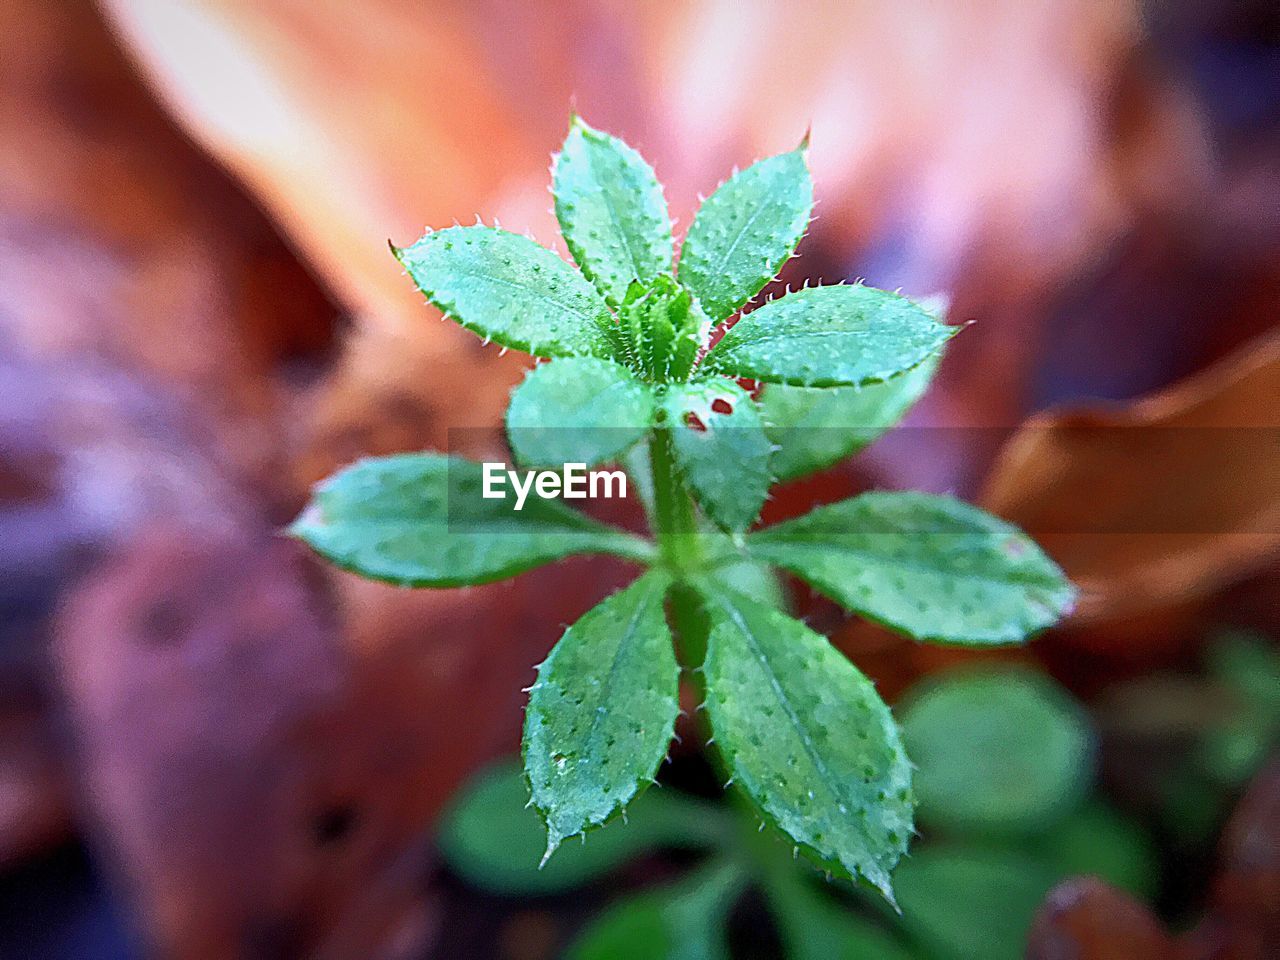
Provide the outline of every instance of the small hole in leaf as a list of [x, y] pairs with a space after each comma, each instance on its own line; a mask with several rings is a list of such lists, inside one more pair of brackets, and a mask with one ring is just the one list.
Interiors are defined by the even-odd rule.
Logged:
[[684, 422], [686, 427], [697, 432], [706, 432], [707, 428], [700, 418], [694, 413], [690, 411], [685, 413], [684, 418]]
[[733, 413], [733, 405], [723, 398], [716, 398], [711, 405], [711, 410], [716, 413], [724, 415], [728, 415]]

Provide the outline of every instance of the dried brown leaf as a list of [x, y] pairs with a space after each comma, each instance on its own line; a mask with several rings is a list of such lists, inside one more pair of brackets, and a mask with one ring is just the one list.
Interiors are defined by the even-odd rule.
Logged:
[[980, 496], [984, 506], [1029, 530], [1083, 590], [1075, 617], [1077, 623], [1130, 617], [1210, 594], [1256, 569], [1280, 552], [1280, 366], [1280, 335], [1254, 344], [1186, 381], [1130, 404], [1047, 413], [1031, 419], [1007, 442]]

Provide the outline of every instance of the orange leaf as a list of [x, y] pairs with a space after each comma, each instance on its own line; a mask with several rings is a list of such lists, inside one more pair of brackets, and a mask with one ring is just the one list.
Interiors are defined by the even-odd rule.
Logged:
[[986, 482], [982, 505], [1024, 527], [1043, 545], [1083, 590], [1076, 614], [1076, 623], [1131, 617], [1214, 592], [1254, 570], [1280, 549], [1280, 338], [1275, 335], [1166, 390], [1123, 406], [1058, 411], [1033, 417], [1007, 442]]

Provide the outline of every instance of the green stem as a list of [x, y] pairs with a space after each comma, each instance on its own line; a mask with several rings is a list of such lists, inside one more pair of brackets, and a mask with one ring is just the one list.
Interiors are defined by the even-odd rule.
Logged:
[[669, 569], [675, 579], [685, 579], [695, 568], [701, 553], [700, 538], [692, 500], [678, 472], [673, 455], [670, 429], [658, 426], [652, 433], [649, 445], [654, 505], [654, 533], [658, 543], [662, 561]]
[[[698, 593], [689, 584], [689, 580], [725, 559], [708, 554], [706, 538], [702, 536], [692, 499], [679, 474], [672, 454], [670, 430], [659, 426], [651, 436], [647, 457], [651, 468], [653, 501], [651, 521], [661, 563], [671, 573], [674, 585], [668, 596], [681, 662], [697, 691], [699, 703], [706, 700], [705, 682], [700, 668], [706, 655], [709, 622]], [[774, 830], [757, 831], [758, 818], [747, 800], [734, 787], [726, 791], [737, 824], [738, 850], [774, 903], [802, 895], [803, 885], [785, 845], [779, 843]], [[714, 748], [708, 748], [707, 758], [725, 779], [728, 767]]]
[[702, 697], [701, 675], [693, 671], [702, 664], [706, 648], [706, 623], [698, 596], [688, 585], [689, 578], [706, 566], [705, 548], [693, 502], [675, 464], [669, 428], [657, 427], [651, 436], [649, 446], [649, 459], [652, 475], [654, 537], [657, 542], [660, 561], [673, 577], [674, 586], [670, 593], [671, 612], [678, 640], [678, 649], [682, 663]]

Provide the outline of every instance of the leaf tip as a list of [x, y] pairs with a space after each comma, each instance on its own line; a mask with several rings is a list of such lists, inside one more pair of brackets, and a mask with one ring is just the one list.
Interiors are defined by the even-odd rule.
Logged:
[[953, 300], [951, 293], [945, 290], [939, 290], [932, 293], [915, 299], [915, 304], [940, 321], [944, 321], [950, 310]]
[[308, 534], [315, 529], [324, 525], [324, 516], [318, 504], [313, 501], [307, 505], [301, 513], [283, 530], [284, 534], [294, 539], [309, 542]]
[[547, 847], [539, 862], [538, 867], [540, 871], [544, 867], [557, 849], [564, 838], [551, 830], [548, 830]]

